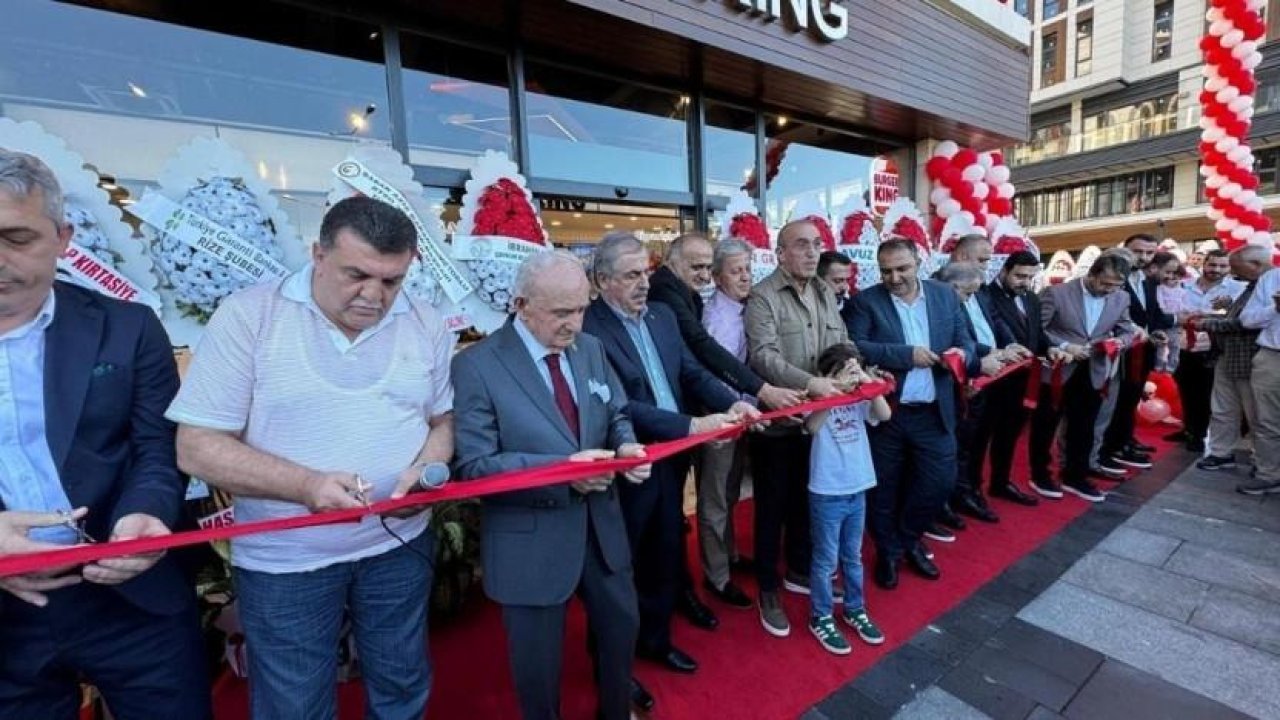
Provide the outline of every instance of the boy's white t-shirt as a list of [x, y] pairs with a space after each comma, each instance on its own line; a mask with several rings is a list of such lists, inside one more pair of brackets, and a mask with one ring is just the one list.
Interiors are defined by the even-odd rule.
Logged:
[[809, 492], [822, 495], [848, 495], [866, 491], [876, 485], [876, 477], [867, 436], [867, 423], [876, 424], [869, 416], [870, 401], [861, 401], [853, 404], [831, 408], [824, 424], [814, 434], [810, 459]]

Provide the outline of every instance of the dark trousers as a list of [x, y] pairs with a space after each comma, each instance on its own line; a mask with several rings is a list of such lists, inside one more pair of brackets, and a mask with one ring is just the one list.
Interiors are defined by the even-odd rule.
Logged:
[[636, 591], [638, 596], [640, 624], [637, 646], [645, 651], [665, 652], [670, 646], [670, 625], [679, 592], [692, 585], [688, 575], [684, 536], [683, 487], [690, 463], [690, 454], [684, 453], [654, 464], [651, 477], [642, 484], [620, 483], [620, 500], [633, 558]]
[[792, 435], [757, 435], [752, 437], [749, 447], [754, 495], [754, 545], [757, 579], [761, 592], [776, 592], [781, 584], [778, 566], [783, 547], [785, 547], [786, 567], [789, 572], [807, 577], [811, 558], [808, 499], [809, 460], [811, 447], [811, 437], [797, 433]]
[[[588, 538], [583, 571], [577, 590], [586, 610], [591, 651], [599, 700], [599, 716], [605, 720], [628, 720], [630, 716], [630, 687], [638, 619], [636, 595], [631, 572], [611, 573], [604, 563], [592, 523], [588, 521]], [[508, 641], [508, 650], [522, 717], [526, 720], [557, 720], [560, 716], [560, 684], [567, 603], [544, 607], [503, 605], [503, 615]]]
[[956, 460], [957, 464], [953, 499], [965, 494], [981, 492], [982, 484], [983, 450], [977, 446], [981, 433], [982, 427], [986, 420], [988, 405], [986, 395], [989, 390], [969, 398], [960, 412], [955, 428], [956, 450]]
[[[1095, 421], [1102, 403], [1101, 393], [1091, 385], [1089, 366], [1075, 368], [1063, 387], [1061, 408], [1054, 408], [1049, 383], [1042, 384], [1038, 406], [1033, 416], [1030, 443], [1031, 477], [1040, 485], [1051, 484], [1051, 450], [1059, 422], [1066, 422], [1064, 454], [1060, 479], [1064, 483], [1077, 483], [1087, 478], [1093, 442]], [[1113, 381], [1110, 391], [1115, 392]]]
[[203, 720], [211, 717], [209, 678], [194, 592], [186, 587], [173, 589], [191, 596], [181, 611], [173, 615], [153, 615], [137, 608], [113, 590], [103, 586], [85, 583], [50, 593], [48, 606], [39, 609], [9, 596], [0, 602], [0, 718], [7, 720], [71, 720], [79, 718], [81, 677], [96, 685], [117, 720]]
[[880, 560], [896, 561], [917, 545], [921, 536], [937, 516], [954, 488], [956, 469], [956, 437], [946, 428], [937, 403], [927, 405], [898, 405], [890, 420], [871, 428], [869, 433], [877, 484], [870, 494], [870, 525]]
[[[1009, 486], [1014, 451], [1028, 415], [1023, 403], [1027, 380], [1026, 373], [1019, 373], [990, 385], [979, 397], [985, 396], [985, 408], [972, 442], [971, 459], [968, 466], [968, 484], [979, 493], [983, 487], [982, 478], [983, 458], [989, 454], [990, 471], [988, 488], [993, 489]], [[959, 452], [964, 452], [962, 445]]]
[[1196, 353], [1184, 351], [1180, 353], [1179, 364], [1174, 374], [1182, 404], [1184, 429], [1189, 437], [1203, 441], [1207, 435], [1209, 420], [1211, 415], [1210, 402], [1212, 391], [1214, 367], [1208, 360], [1208, 352]]
[[1139, 377], [1130, 380], [1131, 371], [1127, 364], [1132, 361], [1131, 357], [1126, 357], [1126, 365], [1121, 367], [1119, 372], [1110, 384], [1113, 391], [1118, 387], [1117, 401], [1112, 419], [1104, 435], [1101, 451], [1102, 459], [1120, 452], [1134, 439], [1136, 410], [1141, 401], [1146, 381], [1155, 359], [1155, 351], [1153, 345], [1149, 343], [1144, 347], [1143, 367]]

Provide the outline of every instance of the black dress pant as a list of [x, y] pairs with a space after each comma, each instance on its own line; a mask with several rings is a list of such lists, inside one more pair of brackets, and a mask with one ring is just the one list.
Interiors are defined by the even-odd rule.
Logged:
[[1212, 363], [1208, 361], [1209, 352], [1194, 353], [1183, 350], [1180, 354], [1179, 363], [1174, 376], [1178, 387], [1183, 409], [1183, 417], [1184, 429], [1189, 437], [1203, 441], [1207, 435], [1209, 420], [1211, 415], [1210, 402], [1212, 392], [1214, 368]]
[[[1050, 470], [1051, 450], [1059, 422], [1066, 422], [1064, 454], [1060, 479], [1062, 483], [1077, 483], [1087, 478], [1094, 437], [1094, 427], [1102, 401], [1102, 395], [1092, 384], [1088, 366], [1076, 367], [1063, 387], [1061, 407], [1053, 408], [1051, 387], [1048, 383], [1042, 384], [1039, 403], [1032, 419], [1030, 454], [1032, 478], [1040, 485], [1051, 484], [1052, 475]], [[1113, 381], [1107, 391], [1114, 392], [1116, 387]]]
[[663, 653], [670, 648], [670, 626], [678, 595], [685, 586], [687, 571], [684, 531], [683, 487], [690, 464], [690, 453], [683, 453], [654, 464], [650, 478], [640, 485], [619, 481], [620, 500], [632, 552], [640, 621], [637, 646], [644, 650]]
[[957, 466], [953, 499], [957, 499], [962, 495], [981, 491], [982, 485], [983, 452], [978, 446], [987, 413], [988, 399], [986, 395], [992, 388], [968, 399], [959, 412], [955, 432]]
[[761, 592], [776, 592], [781, 584], [778, 564], [785, 547], [786, 570], [807, 578], [811, 557], [808, 498], [809, 463], [812, 440], [810, 436], [797, 433], [784, 435], [757, 434], [752, 437], [749, 446], [754, 497], [754, 546], [757, 580]]
[[869, 523], [880, 560], [897, 561], [914, 548], [937, 516], [954, 489], [956, 468], [956, 443], [954, 434], [947, 429], [937, 403], [918, 405], [899, 404], [890, 420], [870, 428], [869, 436], [878, 485], [870, 491], [868, 509]]
[[1119, 393], [1113, 416], [1104, 436], [1101, 455], [1104, 458], [1122, 451], [1134, 439], [1136, 410], [1141, 401], [1146, 382], [1155, 359], [1155, 348], [1150, 342], [1143, 346], [1141, 374], [1135, 378], [1129, 378], [1134, 373], [1128, 363], [1132, 362], [1132, 356], [1126, 356], [1125, 365], [1121, 367], [1116, 377], [1112, 379], [1111, 386], [1114, 390], [1118, 384]]
[[[989, 386], [977, 397], [985, 397], [985, 407], [971, 446], [971, 458], [968, 464], [968, 485], [978, 492], [983, 492], [982, 473], [984, 455], [989, 455], [990, 470], [988, 488], [992, 490], [1009, 486], [1013, 457], [1018, 440], [1029, 414], [1023, 404], [1027, 381], [1026, 372], [1039, 372], [1039, 368], [1014, 374]], [[964, 452], [962, 445], [958, 452]]]

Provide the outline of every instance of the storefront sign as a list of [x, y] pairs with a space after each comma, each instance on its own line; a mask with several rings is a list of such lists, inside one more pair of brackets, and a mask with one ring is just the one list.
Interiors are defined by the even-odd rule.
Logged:
[[402, 193], [389, 183], [379, 177], [358, 160], [346, 159], [333, 168], [334, 175], [360, 193], [390, 205], [402, 211], [412, 222], [417, 230], [419, 251], [423, 261], [428, 270], [443, 288], [450, 301], [457, 303], [473, 292], [474, 288], [458, 267], [452, 262], [438, 242], [429, 233], [424, 223]]
[[848, 13], [838, 0], [738, 0], [736, 8], [760, 16], [769, 21], [785, 19], [801, 30], [813, 29], [820, 38], [826, 41], [837, 41], [846, 37], [848, 32]]
[[874, 159], [870, 167], [871, 183], [871, 200], [870, 204], [873, 214], [880, 216], [884, 214], [888, 208], [899, 196], [899, 189], [900, 177], [896, 163], [890, 158], [881, 156]]

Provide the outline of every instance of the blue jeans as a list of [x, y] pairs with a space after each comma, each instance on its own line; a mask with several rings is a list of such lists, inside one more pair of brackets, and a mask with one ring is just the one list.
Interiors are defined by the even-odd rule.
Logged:
[[[234, 575], [248, 659], [252, 718], [261, 719], [331, 720], [336, 717], [336, 687], [339, 633], [345, 615], [351, 619], [366, 697], [365, 717], [374, 720], [421, 720], [424, 714], [432, 677], [427, 647], [427, 609], [434, 567], [407, 547], [397, 547], [382, 554], [356, 561], [336, 564], [310, 572], [272, 574], [235, 568]], [[434, 531], [430, 528], [408, 543], [410, 548], [434, 559]]]
[[865, 519], [865, 491], [848, 495], [825, 495], [809, 493], [812, 552], [810, 576], [811, 617], [821, 617], [833, 614], [833, 601], [830, 578], [839, 561], [842, 575], [846, 610], [851, 611], [863, 608], [863, 568], [861, 560], [861, 548]]

